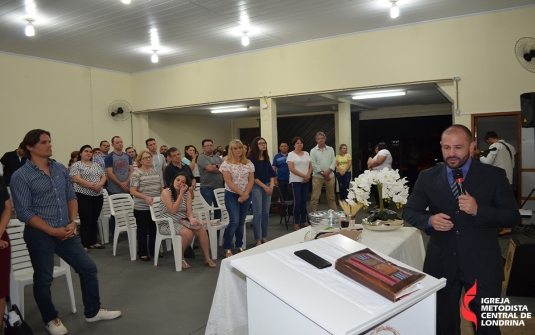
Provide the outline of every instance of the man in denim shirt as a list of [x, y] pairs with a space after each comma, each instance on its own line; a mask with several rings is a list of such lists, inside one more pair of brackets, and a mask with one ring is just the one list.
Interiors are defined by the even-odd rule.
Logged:
[[10, 184], [15, 206], [19, 220], [26, 223], [24, 235], [34, 271], [34, 278], [33, 290], [35, 299], [49, 334], [67, 334], [67, 329], [62, 323], [52, 302], [50, 287], [53, 280], [54, 253], [65, 260], [79, 274], [84, 306], [84, 313], [87, 322], [116, 319], [122, 313], [118, 311], [111, 311], [101, 308], [96, 265], [85, 251], [77, 236], [74, 234], [78, 209], [78, 204], [67, 169], [61, 164], [50, 159], [52, 152], [50, 133], [40, 129], [29, 131], [22, 143], [22, 148], [28, 159], [24, 166], [14, 173]]

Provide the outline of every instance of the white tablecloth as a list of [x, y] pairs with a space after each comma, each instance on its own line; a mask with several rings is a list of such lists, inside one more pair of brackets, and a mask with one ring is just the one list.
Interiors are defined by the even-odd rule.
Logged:
[[[239, 271], [231, 267], [229, 258], [222, 261], [219, 275], [205, 334], [230, 334], [235, 335], [248, 334], [247, 297], [246, 277]], [[374, 250], [378, 251], [417, 269], [422, 271], [425, 254], [421, 232], [415, 228], [404, 227], [393, 231], [376, 231], [364, 230], [359, 242]], [[311, 228], [307, 228], [288, 234], [257, 247], [245, 251], [231, 257], [234, 259], [249, 256], [303, 242], [305, 235]]]

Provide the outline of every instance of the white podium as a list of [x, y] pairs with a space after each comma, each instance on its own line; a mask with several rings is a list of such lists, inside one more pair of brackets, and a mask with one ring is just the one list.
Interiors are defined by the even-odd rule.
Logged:
[[[231, 260], [231, 265], [247, 277], [247, 293], [248, 331], [250, 335], [265, 334], [308, 334], [371, 334], [380, 326], [388, 326], [402, 334], [435, 334], [436, 291], [446, 286], [446, 279], [437, 279], [427, 275], [422, 282], [424, 288], [397, 302], [389, 304], [371, 313], [357, 304], [336, 293], [329, 288], [269, 254], [262, 253], [247, 257]], [[363, 245], [340, 235], [327, 238], [333, 243], [350, 253], [366, 248]], [[403, 266], [400, 262], [374, 250], [380, 256]], [[320, 242], [317, 240], [301, 244], [302, 249], [307, 248], [307, 244]], [[376, 334], [394, 334], [393, 331], [384, 330]], [[404, 266], [413, 269], [409, 265]]]

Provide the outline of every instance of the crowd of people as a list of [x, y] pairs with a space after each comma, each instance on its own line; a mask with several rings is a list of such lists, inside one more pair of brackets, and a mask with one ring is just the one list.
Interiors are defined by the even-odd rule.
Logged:
[[[223, 253], [226, 258], [243, 251], [244, 224], [248, 212], [252, 209], [254, 238], [257, 246], [268, 241], [268, 219], [275, 186], [283, 200], [293, 198], [294, 204], [292, 211], [295, 231], [308, 226], [307, 196], [312, 183], [310, 210], [316, 212], [322, 187], [325, 187], [329, 209], [337, 210], [334, 180], [338, 181], [341, 199], [347, 198], [351, 180], [352, 160], [347, 144], [340, 144], [338, 153], [326, 143], [326, 133], [317, 132], [315, 138], [317, 145], [308, 152], [304, 151], [304, 139], [298, 136], [291, 140], [292, 152], [288, 143], [279, 143], [279, 150], [271, 162], [265, 137], [255, 137], [249, 146], [238, 139], [232, 140], [226, 148], [214, 147], [212, 139], [203, 139], [200, 154], [192, 144], [184, 147], [184, 158], [178, 148], [161, 145], [159, 152], [155, 138], [145, 140], [146, 148], [138, 153], [132, 146], [123, 151], [123, 142], [119, 135], [101, 143], [97, 149], [86, 144], [71, 153], [68, 168], [52, 159], [51, 133], [36, 128], [27, 133], [17, 150], [5, 154], [2, 158], [3, 176], [0, 181], [0, 310], [4, 308], [5, 298], [9, 293], [10, 242], [6, 229], [12, 214], [12, 207], [7, 189], [9, 184], [18, 219], [26, 224], [24, 235], [34, 270], [34, 296], [47, 329], [52, 334], [66, 334], [67, 330], [60, 320], [52, 302], [50, 291], [54, 254], [58, 254], [73, 267], [80, 277], [86, 322], [115, 319], [121, 315], [121, 311], [110, 311], [101, 307], [96, 265], [86, 253], [92, 249], [105, 249], [97, 240], [97, 221], [103, 206], [103, 189], [110, 195], [124, 193], [133, 197], [138, 234], [138, 256], [143, 261], [149, 261], [151, 257], [163, 257], [155, 251], [156, 228], [162, 234], [170, 234], [172, 228], [182, 239], [182, 269], [191, 268], [185, 259], [193, 238], [197, 236], [207, 267], [217, 268], [210, 257], [208, 234], [202, 223], [193, 215], [194, 188], [200, 183], [200, 194], [209, 205], [217, 207], [214, 190], [224, 188], [229, 221], [224, 237]], [[489, 288], [480, 296], [498, 296], [501, 279], [497, 265], [501, 262], [498, 252], [486, 257], [493, 265], [487, 270], [465, 272], [465, 269], [476, 269], [471, 257], [457, 257], [445, 259], [443, 250], [455, 255], [455, 247], [442, 236], [456, 236], [463, 247], [480, 253], [492, 249], [497, 251], [495, 233], [480, 228], [512, 227], [518, 220], [517, 206], [512, 191], [516, 150], [492, 131], [484, 136], [490, 149], [482, 152], [475, 148], [471, 132], [464, 126], [454, 125], [443, 132], [441, 144], [445, 164], [425, 171], [419, 178], [403, 214], [405, 220], [431, 236], [423, 271], [438, 277], [447, 277], [449, 285], [437, 295], [439, 310], [446, 312], [437, 320], [437, 327], [449, 333], [458, 328], [458, 306], [450, 303], [459, 297], [461, 287], [467, 288], [477, 279]], [[392, 156], [384, 142], [375, 145], [375, 156], [371, 152], [365, 166], [369, 171], [392, 167]], [[448, 194], [453, 169], [460, 169], [467, 178], [467, 194]], [[171, 218], [174, 226], [162, 225], [157, 227], [148, 210], [156, 197], [160, 197], [159, 209], [163, 217]], [[480, 171], [492, 176], [491, 182], [477, 180], [479, 174], [470, 171]], [[75, 232], [77, 214], [80, 220], [80, 242]], [[213, 216], [220, 219], [221, 213], [216, 210]], [[110, 229], [114, 228], [114, 217], [110, 221]], [[377, 204], [379, 195], [374, 191]]]

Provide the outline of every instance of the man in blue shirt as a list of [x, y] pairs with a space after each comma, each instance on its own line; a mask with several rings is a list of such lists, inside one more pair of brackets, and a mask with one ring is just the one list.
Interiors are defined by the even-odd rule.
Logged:
[[276, 154], [273, 160], [273, 169], [277, 172], [277, 176], [276, 183], [280, 190], [282, 196], [284, 200], [290, 200], [289, 185], [289, 171], [287, 162], [287, 158], [289, 149], [288, 143], [282, 142], [279, 147], [280, 152]]
[[40, 129], [35, 129], [26, 134], [21, 146], [29, 160], [14, 173], [10, 184], [18, 219], [26, 224], [24, 236], [34, 271], [33, 291], [35, 299], [49, 334], [67, 334], [67, 329], [62, 323], [52, 302], [50, 287], [53, 280], [54, 253], [69, 263], [80, 277], [84, 307], [84, 313], [87, 322], [116, 319], [122, 313], [118, 311], [109, 311], [100, 307], [100, 300], [96, 265], [85, 251], [77, 236], [74, 234], [78, 209], [78, 204], [67, 169], [61, 164], [50, 159], [52, 152], [50, 133]]

